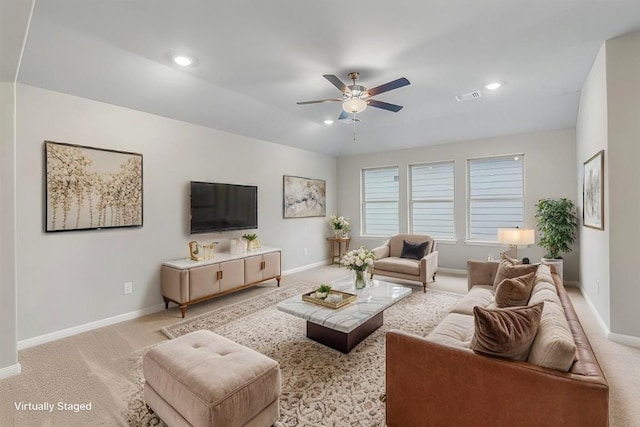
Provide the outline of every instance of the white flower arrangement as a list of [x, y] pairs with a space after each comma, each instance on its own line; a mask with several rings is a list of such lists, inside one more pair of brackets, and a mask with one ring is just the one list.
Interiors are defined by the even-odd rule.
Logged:
[[349, 223], [348, 219], [347, 219], [342, 216], [332, 215], [330, 218], [329, 223], [333, 230], [336, 230], [349, 231]]
[[367, 249], [362, 245], [359, 249], [353, 250], [347, 253], [343, 256], [341, 260], [341, 264], [347, 267], [348, 269], [362, 272], [367, 270], [373, 263], [376, 257], [371, 251]]

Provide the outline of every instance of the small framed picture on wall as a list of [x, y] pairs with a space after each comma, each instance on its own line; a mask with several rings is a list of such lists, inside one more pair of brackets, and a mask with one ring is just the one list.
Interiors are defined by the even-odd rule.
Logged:
[[601, 150], [584, 163], [583, 194], [583, 223], [585, 227], [604, 230], [604, 150]]

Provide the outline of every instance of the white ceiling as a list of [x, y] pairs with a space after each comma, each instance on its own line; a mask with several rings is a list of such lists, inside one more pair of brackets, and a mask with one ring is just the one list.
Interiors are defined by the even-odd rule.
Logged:
[[[602, 41], [640, 30], [640, 1], [424, 0], [420, 1], [250, 0], [36, 0], [18, 78], [19, 82], [119, 105], [264, 140], [338, 156], [358, 153], [377, 152], [447, 142], [575, 126], [580, 91]], [[340, 92], [321, 75], [334, 73], [347, 83], [349, 71], [361, 72], [360, 84], [370, 88], [404, 76], [412, 84], [374, 97], [380, 100], [405, 106], [398, 114], [370, 107], [360, 115], [354, 142], [352, 126], [343, 123], [323, 124], [324, 119], [335, 118], [342, 112], [339, 102], [299, 106], [296, 101], [340, 97]], [[196, 65], [183, 70], [169, 61], [174, 53], [185, 53], [198, 59]], [[479, 89], [484, 97], [469, 102], [456, 102], [454, 95]], [[484, 84], [497, 80], [507, 84], [493, 93], [484, 89]]]

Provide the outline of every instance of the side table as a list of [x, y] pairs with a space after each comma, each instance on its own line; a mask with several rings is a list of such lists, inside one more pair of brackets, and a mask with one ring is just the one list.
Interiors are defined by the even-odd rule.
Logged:
[[[351, 238], [349, 237], [330, 237], [326, 239], [330, 242], [331, 264], [334, 264], [335, 258], [338, 257], [338, 263], [340, 262], [341, 256], [349, 251], [349, 246]], [[343, 245], [344, 243], [344, 254], [342, 251]], [[337, 253], [335, 249], [337, 244]]]

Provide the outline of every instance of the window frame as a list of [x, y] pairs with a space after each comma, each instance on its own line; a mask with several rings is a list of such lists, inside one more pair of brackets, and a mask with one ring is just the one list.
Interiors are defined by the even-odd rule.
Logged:
[[470, 158], [466, 158], [466, 225], [465, 244], [474, 245], [495, 245], [500, 243], [496, 240], [491, 240], [471, 239], [471, 227], [472, 223], [471, 212], [471, 205], [472, 201], [471, 192], [471, 175], [470, 164], [474, 161], [520, 157], [522, 168], [522, 194], [521, 198], [506, 197], [486, 198], [480, 199], [486, 201], [515, 201], [522, 202], [522, 222], [521, 227], [526, 229], [526, 180], [525, 157], [525, 153], [514, 153], [510, 154], [496, 155]]
[[[363, 237], [389, 237], [386, 235], [366, 234], [367, 227], [366, 218], [366, 204], [370, 204], [397, 203], [396, 219], [398, 224], [398, 229], [395, 233], [400, 233], [400, 167], [397, 165], [392, 165], [390, 166], [383, 166], [362, 168], [360, 173], [361, 179], [361, 184], [360, 195], [361, 199], [360, 210], [360, 235]], [[366, 183], [365, 175], [367, 171], [377, 171], [380, 170], [394, 170], [397, 172], [398, 180], [398, 186], [397, 197], [394, 201], [390, 199], [384, 200], [367, 201], [365, 189]]]
[[[408, 228], [410, 233], [414, 233], [414, 204], [451, 202], [453, 206], [452, 220], [453, 224], [453, 235], [448, 237], [434, 237], [434, 239], [440, 242], [457, 242], [456, 223], [456, 187], [455, 183], [456, 171], [456, 164], [455, 160], [441, 160], [443, 161], [424, 162], [416, 163], [408, 165], [408, 213]], [[418, 167], [436, 165], [441, 165], [444, 164], [450, 164], [453, 170], [452, 181], [453, 189], [453, 193], [451, 198], [449, 198], [414, 200], [413, 193], [413, 168]]]

